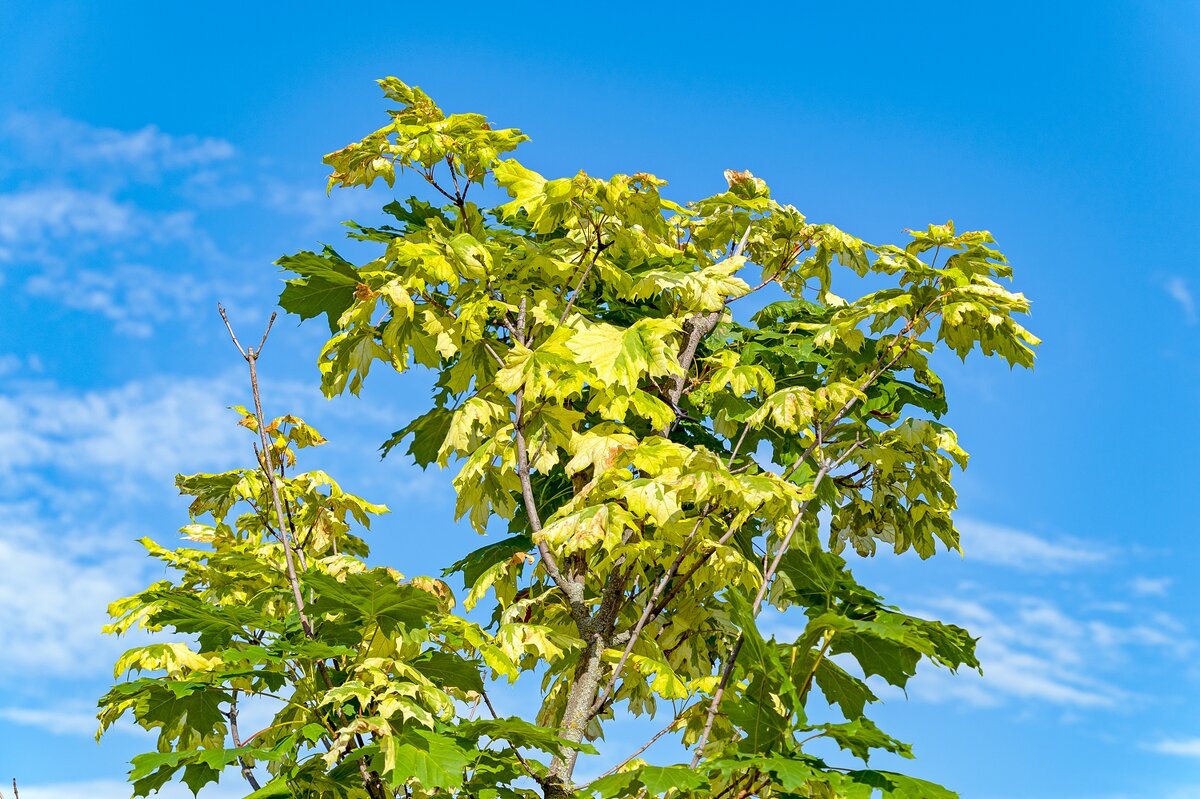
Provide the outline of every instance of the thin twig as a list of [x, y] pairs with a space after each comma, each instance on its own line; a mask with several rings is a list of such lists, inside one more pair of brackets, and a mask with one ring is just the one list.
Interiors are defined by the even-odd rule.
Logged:
[[[529, 776], [536, 782], [541, 783], [541, 778], [534, 771], [528, 762], [518, 750], [515, 744], [505, 739], [509, 744], [519, 763]], [[493, 719], [500, 719], [485, 690], [481, 689], [480, 695]]]
[[[596, 779], [602, 779], [616, 773], [623, 767], [643, 753], [664, 736], [670, 732], [679, 721], [683, 714], [688, 708], [686, 707], [674, 716], [675, 717], [668, 725], [658, 732], [646, 743], [622, 761]], [[582, 790], [586, 791], [586, 787]]]
[[[231, 737], [235, 748], [241, 749], [247, 742], [241, 741], [238, 724], [238, 690], [234, 689], [231, 695], [230, 708], [226, 715], [229, 720]], [[237, 759], [243, 776], [254, 791], [260, 790], [261, 786], [243, 756], [239, 754]]]
[[731, 650], [724, 668], [717, 688], [710, 703], [702, 733], [697, 742], [691, 765], [693, 769], [697, 767], [703, 755], [703, 750], [710, 736], [720, 704], [733, 671], [733, 665], [744, 642], [744, 636], [739, 634]]
[[267, 436], [257, 373], [257, 360], [275, 319], [276, 313], [272, 315], [258, 349], [245, 350], [238, 340], [223, 306], [218, 305], [219, 312], [235, 345], [248, 364], [257, 425], [262, 447], [262, 456], [267, 467], [266, 475], [275, 509], [279, 531], [284, 539], [284, 552], [287, 571], [302, 628], [309, 639], [315, 638], [313, 628], [306, 614], [302, 590], [297, 575], [291, 538], [286, 523], [281, 496], [274, 469], [270, 443]]
[[[547, 573], [568, 600], [572, 615], [580, 629], [585, 635], [590, 624], [590, 618], [583, 600], [583, 585], [566, 579], [545, 541], [538, 538], [542, 525], [533, 492], [527, 443], [524, 432], [524, 387], [518, 387], [514, 395], [514, 436], [517, 453], [517, 469], [523, 502], [536, 545]], [[526, 345], [526, 322], [527, 300], [522, 298], [519, 310], [516, 328], [519, 343]]]
[[460, 206], [460, 200], [448, 192], [439, 184], [438, 184], [433, 176], [432, 168], [431, 168], [422, 173], [427, 182], [443, 195], [457, 206]]
[[593, 704], [592, 714], [598, 713], [613, 694], [625, 666], [642, 632], [654, 613], [654, 609], [688, 554], [688, 546], [696, 536], [705, 517], [703, 514], [698, 519], [671, 566], [659, 581], [645, 605], [641, 615], [631, 632], [629, 638], [604, 690]]
[[[703, 749], [708, 740], [725, 691], [731, 677], [736, 660], [746, 637], [744, 631], [739, 633], [724, 664], [719, 685], [710, 702], [704, 727], [698, 740], [691, 764], [694, 769], [698, 765], [703, 755]], [[770, 566], [764, 573], [763, 579], [752, 606], [751, 618], [756, 617], [768, 590], [771, 580], [790, 544], [792, 538], [812, 501], [812, 497], [801, 504], [782, 540], [776, 556]], [[832, 464], [825, 464], [817, 474], [813, 484], [814, 493], [824, 478]]]
[[[724, 303], [721, 309], [709, 312], [699, 312], [686, 319], [682, 325], [681, 330], [685, 337], [678, 356], [679, 373], [673, 376], [668, 393], [668, 403], [676, 412], [677, 416], [681, 413], [679, 404], [687, 384], [687, 376], [693, 364], [700, 342], [716, 328], [724, 313]], [[748, 242], [752, 225], [748, 224], [739, 242], [733, 249], [729, 258], [740, 257]], [[674, 419], [660, 433], [664, 438], [668, 435], [674, 424]]]
[[598, 258], [609, 245], [601, 243], [601, 226], [605, 220], [605, 216], [596, 226], [596, 249], [590, 262], [585, 269], [577, 282], [570, 298], [559, 320], [559, 325], [564, 324], [582, 289], [584, 283], [597, 262]]

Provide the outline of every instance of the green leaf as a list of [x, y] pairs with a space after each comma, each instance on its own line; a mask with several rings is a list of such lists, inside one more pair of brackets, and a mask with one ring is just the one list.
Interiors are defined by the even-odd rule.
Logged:
[[431, 650], [411, 661], [411, 665], [429, 679], [436, 685], [468, 691], [481, 692], [484, 687], [479, 665], [456, 654]]
[[454, 573], [462, 573], [465, 585], [471, 589], [486, 571], [496, 565], [511, 560], [515, 555], [533, 550], [533, 541], [528, 534], [517, 534], [477, 549], [444, 570], [443, 574], [447, 576]]
[[384, 634], [390, 636], [404, 630], [424, 628], [429, 617], [437, 611], [438, 605], [436, 598], [429, 593], [413, 586], [399, 584], [385, 569], [374, 569], [345, 575], [344, 581], [317, 572], [304, 575], [303, 582], [317, 591], [317, 600], [310, 606], [312, 615], [317, 618], [327, 615], [338, 617], [339, 622], [329, 622], [326, 626], [331, 633], [334, 628], [348, 623], [361, 627], [377, 625]]
[[469, 754], [452, 738], [425, 730], [409, 729], [397, 735], [384, 736], [379, 743], [383, 759], [383, 775], [393, 787], [399, 787], [413, 779], [426, 790], [443, 789], [454, 789], [461, 786], [464, 778], [463, 771], [472, 762]]
[[958, 794], [943, 787], [927, 781], [891, 772], [871, 770], [848, 771], [845, 776], [851, 783], [880, 791], [884, 797], [895, 799], [958, 799]]
[[868, 760], [872, 750], [884, 750], [908, 759], [913, 759], [911, 747], [880, 730], [873, 722], [865, 718], [857, 718], [852, 721], [840, 724], [826, 724], [811, 728], [821, 732], [824, 736], [836, 742], [838, 746], [864, 761]]
[[284, 289], [279, 298], [279, 304], [287, 312], [297, 314], [302, 320], [325, 314], [331, 331], [336, 333], [338, 319], [353, 302], [355, 290], [359, 282], [358, 270], [327, 246], [321, 254], [306, 251], [281, 258], [276, 262], [281, 268], [300, 276], [287, 281]]
[[553, 731], [516, 717], [475, 720], [461, 723], [458, 729], [467, 734], [477, 736], [485, 736], [492, 739], [503, 740], [516, 747], [538, 749], [552, 755], [558, 755], [565, 751], [572, 750], [587, 754], [597, 754], [596, 748], [588, 743], [577, 743], [561, 738]]
[[828, 702], [837, 705], [845, 717], [850, 720], [862, 718], [865, 704], [879, 700], [864, 682], [851, 675], [829, 658], [821, 658], [814, 673], [815, 682]]

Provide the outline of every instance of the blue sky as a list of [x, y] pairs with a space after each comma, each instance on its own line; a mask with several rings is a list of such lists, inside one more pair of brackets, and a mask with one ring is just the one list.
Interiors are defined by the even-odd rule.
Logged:
[[[749, 169], [770, 181], [776, 197], [872, 241], [898, 240], [904, 229], [953, 218], [960, 227], [992, 229], [1035, 305], [1031, 326], [1046, 341], [1033, 374], [979, 361], [945, 365], [954, 425], [975, 459], [959, 481], [966, 554], [923, 561], [883, 556], [858, 565], [859, 574], [900, 604], [964, 624], [980, 637], [985, 676], [921, 674], [907, 696], [890, 695], [879, 720], [917, 748], [916, 772], [958, 788], [965, 799], [1182, 799], [1200, 797], [1200, 623], [1197, 613], [1194, 431], [1185, 411], [1199, 400], [1200, 273], [1191, 259], [1200, 197], [1200, 6], [1190, 3], [983, 3], [713, 5], [607, 4], [551, 11], [530, 5], [295, 4], [266, 11], [247, 3], [174, 4], [6, 2], [0, 9], [0, 390], [0, 775], [20, 778], [24, 799], [116, 799], [137, 736], [119, 730], [97, 747], [91, 712], [122, 643], [100, 639], [104, 604], [157, 576], [132, 541], [146, 534], [168, 541], [185, 516], [171, 476], [242, 464], [247, 444], [224, 407], [247, 398], [239, 365], [213, 310], [220, 299], [247, 331], [264, 322], [279, 288], [276, 256], [340, 238], [340, 219], [370, 220], [386, 192], [325, 195], [320, 156], [375, 128], [383, 113], [374, 79], [391, 73], [423, 87], [450, 110], [482, 112], [533, 137], [521, 159], [546, 174], [650, 171], [670, 180], [677, 200], [718, 191], [723, 168]], [[320, 400], [314, 364], [322, 329], [283, 321], [265, 355], [268, 411], [302, 413], [333, 440], [314, 460], [349, 487], [398, 511], [371, 536], [378, 556], [413, 574], [440, 568], [478, 542], [453, 523], [449, 476], [363, 456], [422, 407], [423, 380], [377, 376], [361, 399]], [[208, 797], [241, 795], [219, 786]]]

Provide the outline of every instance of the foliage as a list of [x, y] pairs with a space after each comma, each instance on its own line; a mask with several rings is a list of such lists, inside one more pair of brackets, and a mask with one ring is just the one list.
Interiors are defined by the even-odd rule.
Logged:
[[[988, 234], [933, 224], [900, 244], [872, 245], [774, 200], [763, 180], [729, 170], [723, 192], [683, 206], [661, 195], [665, 182], [649, 174], [548, 179], [506, 156], [526, 138], [474, 114], [445, 115], [424, 93], [390, 77], [380, 83], [396, 107], [387, 126], [328, 156], [332, 186], [366, 186], [412, 172], [446, 200], [440, 207], [415, 197], [385, 206], [393, 221], [375, 228], [349, 223], [352, 238], [378, 245], [378, 258], [357, 266], [328, 248], [279, 260], [290, 275], [279, 303], [302, 318], [325, 316], [332, 333], [317, 361], [325, 394], [357, 393], [373, 367], [425, 367], [437, 377], [430, 407], [385, 442], [385, 453], [401, 446], [416, 463], [454, 469], [458, 519], [504, 537], [463, 557], [448, 570], [465, 581], [464, 608], [491, 619], [483, 626], [458, 613], [447, 583], [365, 566], [366, 544], [350, 529], [386, 509], [348, 494], [322, 472], [291, 474], [293, 449], [322, 442], [301, 420], [244, 413], [242, 422], [264, 441], [255, 469], [178, 478], [192, 502], [187, 548], [146, 547], [179, 574], [113, 606], [114, 629], [174, 630], [182, 639], [134, 648], [116, 669], [151, 674], [119, 684], [101, 701], [104, 727], [126, 712], [159, 735], [158, 751], [135, 758], [132, 779], [142, 795], [176, 775], [197, 789], [230, 765], [270, 778], [253, 796], [403, 796], [942, 797], [947, 790], [894, 772], [834, 767], [805, 748], [829, 740], [864, 764], [873, 751], [912, 755], [864, 714], [876, 697], [865, 676], [903, 688], [922, 660], [947, 669], [977, 668], [972, 637], [958, 627], [905, 614], [854, 579], [841, 553], [958, 551], [951, 472], [968, 460], [951, 429], [938, 421], [948, 406], [932, 358], [941, 347], [963, 357], [974, 350], [1030, 367], [1037, 340], [1013, 318], [1028, 311], [1027, 299], [1003, 286], [1012, 273]], [[694, 755], [689, 763], [652, 765], [636, 754], [590, 785], [575, 784], [575, 765], [610, 720], [625, 715], [654, 717]], [[541, 679], [543, 704], [527, 718], [475, 718], [492, 680]], [[272, 725], [243, 739], [236, 728], [238, 702], [251, 695], [279, 702]], [[768, 604], [800, 622], [794, 641], [760, 631], [756, 617]], [[765, 289], [783, 297], [750, 314], [734, 304]], [[852, 300], [834, 294], [834, 272], [871, 290]], [[498, 205], [483, 208], [473, 199], [506, 194]]]

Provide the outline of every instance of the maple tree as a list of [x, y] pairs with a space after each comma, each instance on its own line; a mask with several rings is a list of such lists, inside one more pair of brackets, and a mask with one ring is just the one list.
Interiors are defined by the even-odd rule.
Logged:
[[[761, 178], [730, 170], [719, 194], [682, 205], [663, 196], [664, 181], [648, 174], [548, 179], [506, 156], [527, 138], [515, 129], [493, 129], [480, 114], [444, 114], [425, 93], [390, 77], [380, 83], [395, 107], [387, 126], [326, 157], [333, 187], [367, 186], [408, 172], [444, 202], [393, 200], [387, 225], [350, 225], [350, 237], [379, 247], [376, 259], [355, 265], [330, 248], [283, 257], [282, 308], [304, 319], [324, 316], [332, 333], [317, 359], [325, 394], [357, 393], [373, 367], [425, 368], [436, 376], [430, 406], [383, 444], [422, 465], [455, 469], [456, 517], [502, 537], [460, 558], [445, 574], [466, 585], [460, 607], [449, 582], [367, 565], [362, 529], [387, 508], [352, 495], [322, 471], [296, 472], [297, 450], [324, 442], [302, 419], [264, 417], [254, 368], [260, 351], [238, 346], [252, 373], [254, 408], [236, 410], [259, 443], [247, 469], [177, 478], [192, 502], [184, 547], [145, 546], [178, 574], [112, 606], [114, 633], [138, 627], [184, 635], [131, 649], [116, 666], [120, 680], [100, 703], [103, 729], [125, 714], [158, 735], [157, 751], [134, 757], [131, 779], [142, 796], [178, 776], [194, 790], [240, 769], [252, 796], [411, 797], [953, 797], [929, 782], [865, 765], [871, 752], [912, 753], [868, 719], [872, 677], [903, 688], [922, 660], [950, 669], [978, 667], [972, 638], [962, 628], [906, 614], [854, 579], [842, 552], [959, 550], [952, 471], [968, 459], [942, 417], [947, 399], [930, 359], [942, 347], [964, 357], [974, 349], [1028, 368], [1038, 341], [1015, 320], [1029, 303], [1000, 282], [1012, 273], [989, 234], [933, 224], [897, 246], [870, 244], [774, 200]], [[690, 754], [680, 763], [648, 763], [632, 745], [605, 775], [581, 783], [576, 772], [609, 721], [622, 716], [650, 716]], [[524, 718], [498, 716], [487, 691], [520, 680], [540, 682], [541, 706]], [[770, 605], [803, 627], [793, 641], [760, 629], [757, 616]], [[271, 724], [247, 734], [237, 715], [246, 702], [274, 702]], [[805, 749], [831, 740], [862, 767], [835, 765]], [[836, 283], [871, 289], [852, 300], [833, 293]]]

